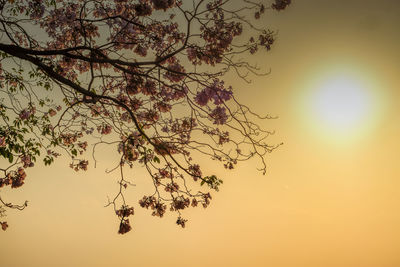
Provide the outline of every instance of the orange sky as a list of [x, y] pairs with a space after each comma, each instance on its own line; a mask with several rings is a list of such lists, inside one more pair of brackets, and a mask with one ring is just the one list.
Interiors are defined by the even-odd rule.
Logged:
[[[137, 208], [133, 223], [133, 231], [123, 236], [117, 234], [117, 219], [110, 210], [102, 207], [117, 189], [113, 175], [104, 175], [104, 169], [112, 167], [106, 155], [99, 156], [100, 166], [85, 173], [76, 173], [61, 161], [48, 168], [35, 168], [29, 171], [29, 178], [22, 189], [7, 197], [11, 200], [29, 199], [29, 207], [22, 212], [9, 211], [7, 220], [11, 227], [0, 234], [0, 265], [24, 267], [47, 266], [207, 266], [336, 267], [400, 267], [400, 166], [398, 162], [400, 128], [399, 117], [400, 52], [399, 48], [400, 2], [396, 0], [352, 0], [342, 1], [320, 0], [295, 0], [287, 11], [266, 16], [263, 21], [279, 31], [277, 42], [269, 54], [257, 57], [258, 65], [273, 72], [268, 76], [253, 79], [251, 86], [228, 76], [228, 81], [236, 85], [238, 98], [259, 113], [279, 115], [280, 119], [265, 122], [264, 127], [277, 131], [271, 142], [285, 142], [283, 146], [268, 156], [269, 171], [265, 177], [256, 171], [256, 161], [249, 161], [228, 173], [209, 164], [225, 182], [208, 209], [189, 209], [184, 216], [190, 220], [184, 230], [175, 225], [175, 215], [160, 219], [151, 216], [148, 210]], [[368, 85], [373, 97], [373, 114], [365, 119], [366, 127], [340, 138], [321, 129], [313, 115], [306, 112], [308, 94], [314, 90], [315, 80], [336, 75], [337, 70]], [[142, 194], [147, 185], [136, 178], [137, 186], [129, 189], [133, 195]], [[134, 169], [132, 176], [145, 178], [144, 170]]]

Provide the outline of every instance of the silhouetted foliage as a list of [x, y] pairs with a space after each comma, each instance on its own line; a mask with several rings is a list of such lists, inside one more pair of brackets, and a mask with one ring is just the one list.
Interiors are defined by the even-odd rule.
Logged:
[[[262, 172], [266, 170], [264, 155], [277, 147], [264, 142], [269, 133], [260, 128], [255, 120], [269, 118], [259, 116], [236, 100], [233, 88], [224, 82], [224, 75], [232, 70], [245, 81], [248, 73], [261, 74], [257, 68], [240, 59], [256, 52], [269, 50], [274, 41], [274, 33], [268, 29], [255, 27], [255, 21], [269, 9], [283, 10], [291, 0], [276, 0], [267, 5], [250, 1], [196, 0], [191, 1], [157, 0], [72, 1], [68, 0], [0, 0], [0, 99], [0, 156], [10, 164], [1, 169], [0, 188], [20, 188], [26, 180], [26, 169], [33, 167], [40, 158], [48, 166], [63, 154], [71, 159], [70, 167], [76, 171], [87, 170], [89, 163], [86, 152], [90, 148], [94, 164], [96, 145], [103, 144], [113, 146], [121, 154], [113, 171], [119, 171], [118, 192], [107, 206], [112, 206], [120, 222], [119, 233], [124, 234], [132, 229], [128, 218], [134, 214], [134, 209], [125, 202], [124, 191], [133, 183], [123, 175], [129, 167], [139, 166], [146, 169], [154, 185], [154, 192], [145, 195], [139, 202], [139, 206], [151, 210], [153, 216], [163, 217], [167, 209], [178, 213], [177, 224], [184, 227], [187, 221], [181, 217], [181, 211], [189, 207], [210, 205], [211, 195], [207, 189], [218, 190], [223, 181], [213, 174], [206, 174], [192, 157], [204, 155], [222, 163], [227, 169], [233, 169], [237, 163], [255, 157], [260, 159]], [[28, 204], [14, 205], [1, 199], [1, 216], [9, 208], [23, 209]], [[4, 231], [8, 226], [6, 222], [0, 222]]]

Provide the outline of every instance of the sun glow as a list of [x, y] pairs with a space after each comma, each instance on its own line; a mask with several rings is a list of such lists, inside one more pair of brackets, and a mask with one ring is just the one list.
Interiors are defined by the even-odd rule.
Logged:
[[325, 75], [321, 75], [319, 79], [308, 85], [309, 87], [302, 101], [303, 109], [307, 113], [303, 115], [307, 118], [310, 129], [313, 129], [320, 136], [333, 137], [339, 140], [350, 140], [365, 134], [376, 118], [378, 113], [377, 108], [379, 100], [374, 92], [375, 84], [369, 81], [367, 82], [366, 76], [357, 75], [353, 72], [332, 72]]
[[312, 109], [318, 122], [329, 129], [335, 131], [351, 130], [360, 127], [367, 119], [371, 110], [372, 100], [370, 95], [360, 83], [347, 77], [335, 77], [326, 81], [316, 91], [313, 96], [312, 103]]

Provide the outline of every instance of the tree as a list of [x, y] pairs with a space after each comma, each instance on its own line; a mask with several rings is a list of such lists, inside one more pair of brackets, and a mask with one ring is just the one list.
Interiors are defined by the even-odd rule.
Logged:
[[[269, 133], [260, 128], [255, 120], [270, 118], [257, 115], [235, 98], [233, 88], [225, 83], [223, 76], [231, 70], [246, 81], [248, 73], [260, 74], [258, 69], [237, 57], [271, 49], [275, 32], [255, 26], [255, 21], [267, 10], [283, 10], [291, 0], [276, 0], [268, 6], [248, 0], [239, 1], [219, 0], [208, 1], [202, 0], [185, 1], [175, 0], [116, 0], [112, 1], [92, 0], [0, 0], [0, 92], [2, 101], [0, 105], [0, 154], [6, 167], [1, 169], [0, 186], [3, 191], [21, 187], [26, 177], [26, 171], [40, 159], [47, 165], [63, 154], [71, 159], [70, 167], [76, 171], [87, 170], [89, 163], [87, 149], [92, 152], [92, 160], [95, 164], [95, 147], [100, 144], [114, 146], [120, 154], [114, 170], [120, 173], [118, 193], [108, 203], [114, 210], [119, 219], [119, 233], [124, 234], [132, 229], [128, 218], [134, 214], [134, 207], [125, 202], [124, 191], [132, 182], [123, 175], [130, 168], [137, 166], [145, 168], [154, 185], [154, 191], [139, 201], [140, 206], [151, 210], [153, 216], [163, 217], [168, 208], [178, 214], [177, 224], [184, 227], [187, 220], [181, 217], [181, 211], [191, 206], [208, 206], [211, 199], [210, 190], [217, 190], [223, 181], [211, 173], [205, 173], [192, 157], [204, 155], [220, 162], [228, 169], [233, 169], [237, 163], [255, 157], [260, 159], [261, 171], [266, 172], [265, 154], [277, 147], [264, 142]], [[24, 209], [28, 204], [14, 205], [1, 198], [0, 215], [4, 216], [6, 208]], [[4, 231], [8, 226], [7, 222], [0, 222]]]

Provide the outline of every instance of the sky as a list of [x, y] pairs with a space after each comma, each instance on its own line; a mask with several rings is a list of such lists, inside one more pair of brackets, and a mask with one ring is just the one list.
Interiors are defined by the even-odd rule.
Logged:
[[[117, 234], [117, 218], [104, 205], [117, 188], [115, 180], [104, 174], [110, 155], [99, 156], [98, 160], [104, 164], [85, 173], [76, 173], [61, 161], [48, 168], [33, 168], [23, 188], [10, 196], [9, 200], [29, 199], [29, 207], [22, 212], [9, 211], [7, 219], [11, 227], [0, 234], [0, 266], [196, 266], [347, 267], [400, 267], [400, 180], [400, 166], [398, 162], [400, 127], [398, 120], [400, 113], [400, 52], [399, 48], [400, 34], [400, 2], [396, 0], [294, 0], [287, 10], [262, 17], [262, 22], [278, 31], [276, 44], [269, 53], [257, 57], [258, 66], [272, 72], [266, 76], [254, 78], [250, 85], [228, 76], [226, 81], [235, 84], [237, 98], [258, 113], [276, 115], [280, 118], [263, 122], [265, 128], [277, 131], [270, 141], [285, 144], [267, 156], [268, 173], [264, 176], [256, 170], [257, 162], [251, 161], [241, 164], [233, 171], [214, 168], [218, 175], [224, 179], [223, 188], [214, 196], [211, 206], [206, 209], [192, 209], [184, 214], [190, 221], [185, 229], [176, 226], [174, 215], [161, 219], [150, 216], [148, 210], [136, 208], [132, 232], [122, 236]], [[139, 186], [141, 177], [145, 178], [144, 170], [134, 169], [132, 174], [138, 179], [137, 186], [132, 188], [132, 194], [141, 193], [146, 186]]]

